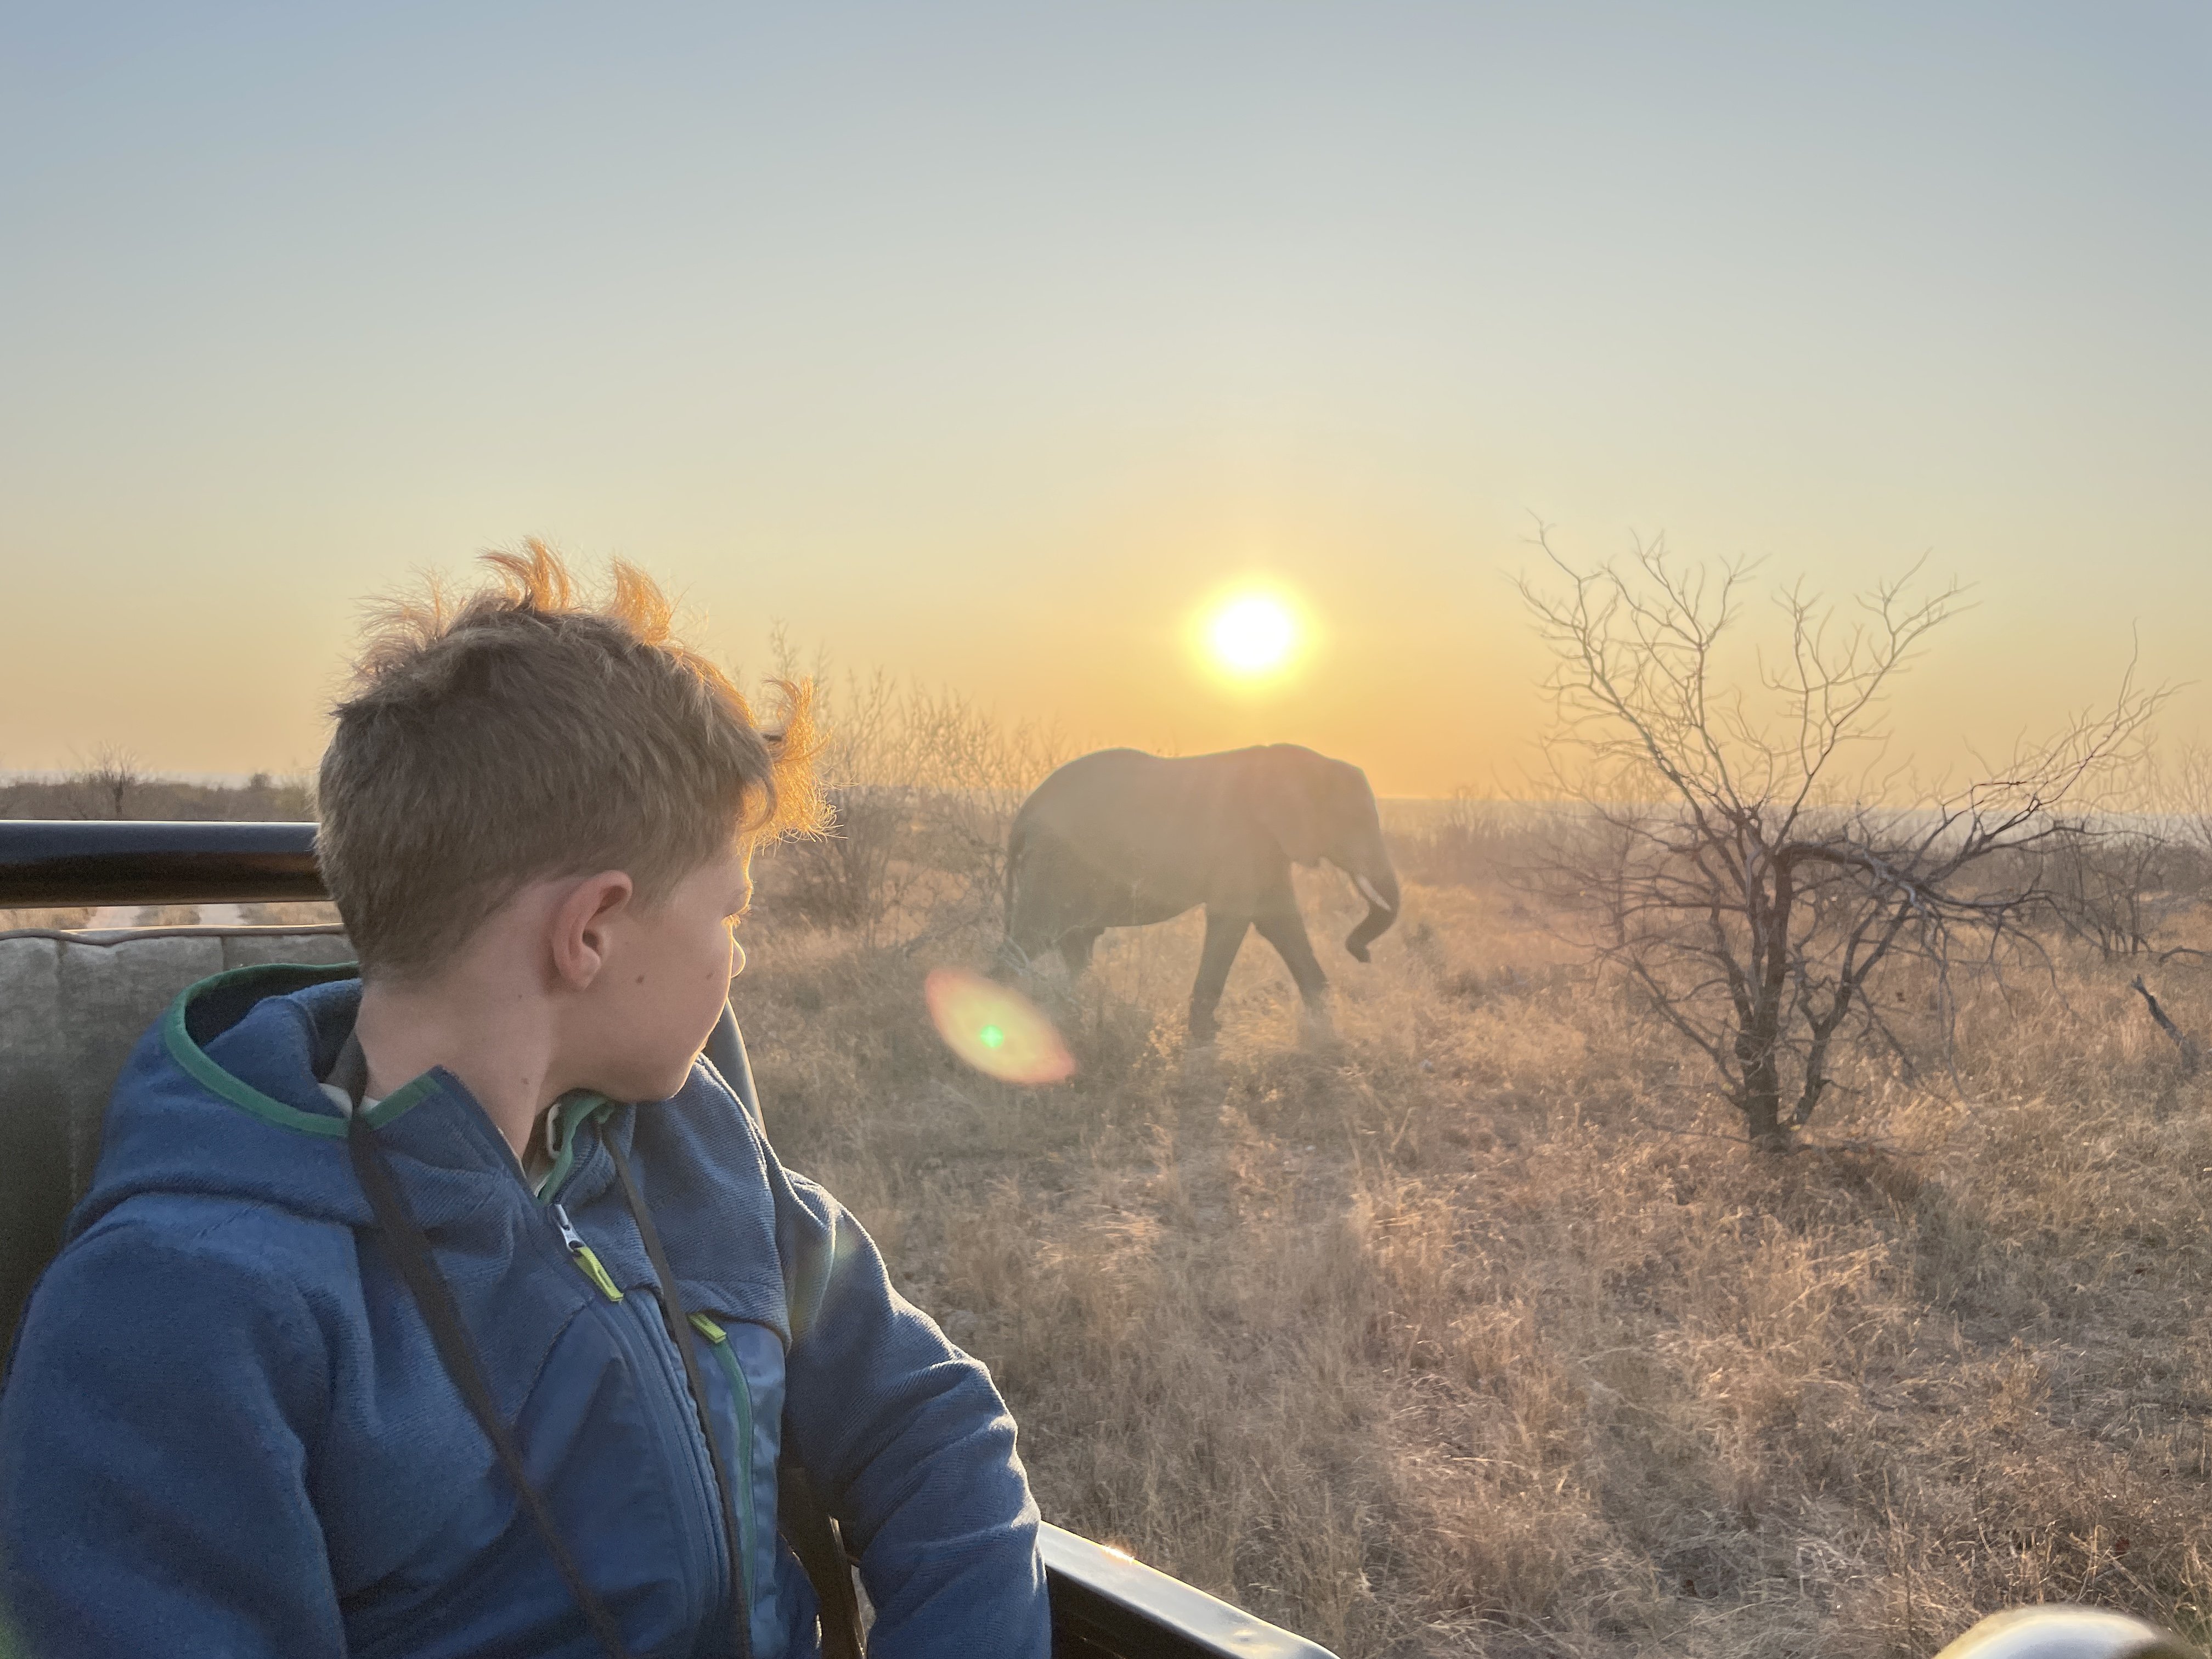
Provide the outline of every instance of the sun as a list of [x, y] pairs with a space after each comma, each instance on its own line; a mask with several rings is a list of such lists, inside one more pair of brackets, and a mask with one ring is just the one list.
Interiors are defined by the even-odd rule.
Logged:
[[1278, 674], [1291, 665], [1298, 649], [1302, 630], [1296, 611], [1281, 595], [1269, 592], [1248, 590], [1230, 594], [1218, 601], [1204, 617], [1201, 633], [1204, 651], [1214, 665], [1233, 679], [1255, 680]]

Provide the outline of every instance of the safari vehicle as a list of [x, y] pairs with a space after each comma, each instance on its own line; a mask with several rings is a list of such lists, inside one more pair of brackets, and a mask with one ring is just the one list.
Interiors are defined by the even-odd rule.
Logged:
[[[225, 969], [272, 962], [344, 962], [349, 948], [338, 927], [237, 926], [0, 931], [0, 1127], [9, 1152], [0, 1163], [0, 1319], [11, 1336], [35, 1279], [58, 1246], [67, 1212], [92, 1176], [108, 1092], [137, 1039], [184, 987]], [[314, 860], [313, 824], [300, 823], [0, 821], [0, 909], [317, 900], [325, 897]], [[1042, 1531], [1056, 1655], [1064, 1659], [1334, 1659], [1327, 1650], [1077, 1534], [1047, 1523]], [[2192, 1650], [2126, 1616], [2092, 1609], [2045, 1608], [1996, 1615], [1946, 1650], [1942, 1659], [2191, 1659]]]
[[[67, 1212], [91, 1180], [107, 1095], [137, 1040], [184, 988], [220, 970], [258, 963], [342, 963], [350, 951], [338, 927], [236, 926], [82, 930], [25, 929], [0, 932], [0, 1126], [10, 1149], [0, 1164], [0, 1319], [11, 1337], [34, 1282], [58, 1244]], [[117, 905], [238, 903], [325, 898], [313, 854], [313, 825], [304, 823], [21, 821], [0, 823], [0, 909]], [[1056, 1656], [1094, 1659], [1333, 1659], [1326, 1650], [1090, 1540], [1049, 1524], [1043, 1528]]]

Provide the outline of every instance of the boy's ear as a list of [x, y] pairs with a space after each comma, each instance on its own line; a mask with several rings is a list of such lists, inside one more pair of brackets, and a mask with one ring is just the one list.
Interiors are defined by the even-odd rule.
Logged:
[[589, 988], [605, 965], [609, 945], [608, 927], [626, 912], [635, 891], [630, 875], [620, 871], [606, 871], [578, 879], [555, 907], [550, 921], [550, 954], [556, 979], [566, 988], [580, 991]]

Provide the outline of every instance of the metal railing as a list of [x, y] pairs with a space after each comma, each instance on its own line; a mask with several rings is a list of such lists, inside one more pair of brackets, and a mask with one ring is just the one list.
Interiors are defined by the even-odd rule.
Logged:
[[210, 821], [0, 820], [0, 908], [319, 900], [326, 896], [313, 854], [313, 823]]

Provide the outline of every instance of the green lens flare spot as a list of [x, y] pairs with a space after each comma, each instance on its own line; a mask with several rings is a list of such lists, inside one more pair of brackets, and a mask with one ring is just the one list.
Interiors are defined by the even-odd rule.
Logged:
[[996, 982], [974, 969], [939, 965], [928, 970], [923, 988], [932, 1024], [950, 1050], [964, 1064], [1000, 1081], [1026, 1086], [1040, 1086], [1065, 1080], [1075, 1071], [1073, 1059], [1049, 1018], [1016, 990]]

